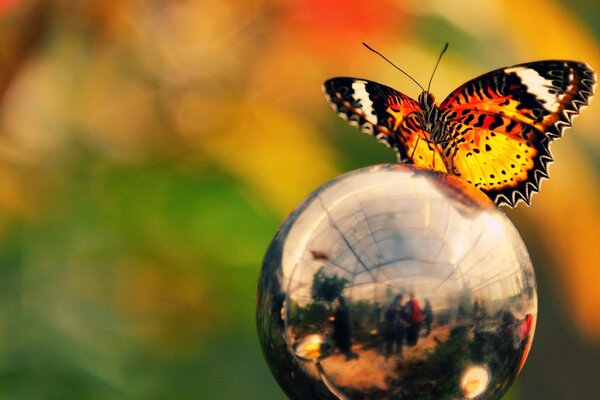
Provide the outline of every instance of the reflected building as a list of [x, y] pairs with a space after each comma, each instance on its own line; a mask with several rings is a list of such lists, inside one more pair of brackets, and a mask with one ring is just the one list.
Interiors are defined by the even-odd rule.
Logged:
[[[474, 398], [483, 393], [489, 398], [499, 398], [518, 373], [532, 339], [537, 307], [533, 270], [525, 247], [511, 222], [484, 197], [451, 177], [402, 166], [379, 166], [332, 181], [316, 192], [289, 218], [272, 244], [278, 251], [276, 260], [266, 257], [260, 292], [276, 280], [274, 297], [284, 295], [282, 340], [291, 354], [289, 361], [312, 382], [307, 390], [322, 391], [316, 398], [371, 398], [375, 399], [428, 398]], [[344, 323], [348, 326], [349, 349], [340, 349], [337, 332]], [[318, 351], [307, 352], [304, 344], [313, 341], [318, 337]], [[346, 314], [340, 312], [339, 299], [343, 299]], [[287, 392], [293, 398], [302, 398], [298, 394]], [[259, 297], [259, 324], [261, 317], [261, 301]]]

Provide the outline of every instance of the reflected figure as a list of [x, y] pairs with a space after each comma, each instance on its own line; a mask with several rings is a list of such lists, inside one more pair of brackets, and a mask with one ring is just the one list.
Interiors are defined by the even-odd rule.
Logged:
[[433, 313], [431, 304], [429, 300], [430, 299], [425, 299], [425, 303], [423, 311], [424, 322], [425, 330], [424, 337], [428, 337], [431, 332], [431, 328], [433, 320]]
[[528, 355], [533, 337], [532, 338], [535, 318], [531, 313], [528, 313], [523, 320], [521, 326], [521, 340], [520, 351], [521, 357], [517, 371], [515, 372], [515, 376], [520, 372], [523, 366]]
[[457, 319], [460, 320], [467, 318], [468, 318], [469, 315], [468, 310], [464, 303], [460, 303], [458, 306], [457, 313]]
[[375, 302], [372, 309], [371, 316], [371, 323], [373, 327], [377, 327], [379, 324], [381, 317], [381, 308], [379, 304], [380, 303]]
[[506, 309], [502, 313], [500, 319], [500, 325], [498, 328], [498, 332], [496, 336], [495, 349], [504, 359], [509, 359], [518, 366], [518, 358], [515, 357], [518, 353], [521, 342], [520, 338], [521, 332], [520, 322], [510, 310]]
[[403, 346], [407, 327], [405, 310], [402, 304], [403, 295], [399, 294], [394, 299], [384, 314], [384, 322], [383, 333], [385, 345], [385, 353], [386, 358], [394, 354], [398, 354], [401, 358], [403, 355]]
[[486, 319], [488, 315], [487, 314], [486, 302], [485, 299], [480, 299], [482, 300], [475, 299], [473, 303], [473, 317], [474, 321], [479, 322], [480, 322]]
[[476, 297], [473, 302], [473, 319], [474, 321], [478, 321], [480, 318], [480, 306], [479, 301]]
[[503, 336], [511, 337], [514, 336], [514, 329], [515, 331], [517, 321], [514, 315], [510, 310], [507, 309], [502, 312], [500, 331]]
[[406, 312], [408, 325], [406, 335], [406, 342], [408, 346], [412, 347], [416, 345], [418, 340], [420, 328], [424, 318], [420, 305], [414, 294], [410, 292], [409, 296], [409, 300], [406, 306]]
[[484, 299], [482, 299], [480, 303], [480, 308], [479, 312], [480, 314], [480, 320], [484, 320], [487, 319], [488, 315], [486, 304], [486, 300]]
[[333, 316], [333, 330], [332, 337], [335, 347], [339, 349], [345, 356], [347, 360], [358, 358], [357, 354], [353, 352], [351, 348], [352, 344], [352, 329], [349, 309], [346, 302], [342, 296], [338, 296], [336, 299], [336, 309]]
[[533, 319], [532, 313], [528, 313], [523, 320], [521, 326], [521, 338], [522, 342], [527, 342], [529, 338], [530, 333], [532, 329]]

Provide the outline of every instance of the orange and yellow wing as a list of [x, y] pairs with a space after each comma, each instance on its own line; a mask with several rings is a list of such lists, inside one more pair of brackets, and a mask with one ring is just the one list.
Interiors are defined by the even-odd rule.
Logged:
[[370, 81], [361, 79], [343, 77], [330, 79], [324, 83], [324, 91], [330, 103], [339, 116], [377, 139], [398, 152], [400, 161], [411, 163], [419, 166], [446, 172], [445, 165], [437, 147], [433, 144], [430, 135], [422, 129], [419, 116], [422, 111], [418, 103], [409, 97], [387, 86]]
[[551, 141], [562, 136], [563, 130], [571, 125], [573, 119], [592, 97], [596, 79], [593, 70], [586, 64], [572, 61], [540, 61], [497, 70], [481, 76], [464, 84], [447, 97], [440, 106], [445, 123], [444, 140], [441, 144], [450, 171], [470, 182], [488, 194], [496, 204], [514, 207], [521, 200], [529, 205], [532, 194], [538, 191], [542, 179], [548, 177], [548, 166], [552, 159], [549, 147]]

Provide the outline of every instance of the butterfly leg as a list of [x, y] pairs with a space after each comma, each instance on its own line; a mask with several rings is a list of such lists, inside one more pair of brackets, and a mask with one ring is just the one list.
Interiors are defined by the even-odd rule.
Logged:
[[448, 173], [454, 174], [460, 177], [460, 174], [457, 174], [454, 168], [454, 158], [457, 152], [458, 148], [456, 145], [456, 140], [448, 130], [442, 129], [443, 134], [442, 134], [440, 139], [435, 142], [437, 146], [439, 146], [440, 151], [440, 155], [442, 159]]
[[451, 154], [450, 159], [448, 171], [453, 174], [459, 177], [462, 175], [457, 171], [455, 169], [454, 163], [454, 159], [458, 151], [458, 146], [454, 146], [452, 152], [452, 156]]
[[412, 162], [414, 156], [419, 143], [420, 138], [421, 139], [420, 135], [416, 137], [418, 138], [417, 139], [411, 154], [410, 154], [409, 158]]

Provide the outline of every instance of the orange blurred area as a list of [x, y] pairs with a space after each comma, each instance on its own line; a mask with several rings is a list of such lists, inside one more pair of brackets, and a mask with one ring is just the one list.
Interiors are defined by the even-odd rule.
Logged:
[[[463, 82], [492, 69], [540, 59], [575, 59], [600, 69], [600, 5], [578, 0], [571, 2], [551, 0], [487, 2], [405, 1], [364, 2], [358, 1], [202, 0], [154, 1], [0, 0], [0, 356], [0, 398], [122, 399], [129, 398], [284, 399], [260, 353], [254, 326], [255, 290], [263, 255], [280, 222], [304, 197], [326, 181], [358, 167], [396, 160], [394, 153], [340, 120], [331, 110], [320, 89], [323, 82], [332, 76], [354, 76], [385, 83], [415, 98], [420, 92], [414, 83], [362, 46], [363, 40], [379, 50], [423, 84], [427, 82], [444, 42], [451, 42], [431, 86], [438, 101]], [[600, 388], [592, 370], [600, 366], [600, 228], [600, 103], [596, 99], [552, 149], [556, 161], [532, 205], [507, 212], [527, 243], [540, 282], [540, 316], [529, 362], [509, 399], [595, 398]]]
[[8, 12], [19, 3], [19, 0], [3, 0], [1, 1], [0, 2], [0, 13], [4, 13]]

